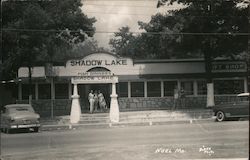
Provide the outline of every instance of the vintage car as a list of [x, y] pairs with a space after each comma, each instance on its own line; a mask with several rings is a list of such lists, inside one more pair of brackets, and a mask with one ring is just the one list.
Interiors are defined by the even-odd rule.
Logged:
[[247, 117], [249, 117], [249, 93], [240, 93], [242, 94], [238, 94], [236, 98], [236, 101], [228, 103], [225, 103], [213, 106], [213, 110], [216, 121], [220, 121], [219, 122], [223, 121], [227, 119], [237, 119]]
[[30, 129], [34, 131], [34, 132], [38, 132], [40, 125], [39, 118], [40, 120], [40, 115], [36, 113], [35, 112], [31, 105], [27, 104], [10, 104], [5, 106], [4, 106], [1, 111], [1, 130], [7, 133], [14, 129], [22, 129], [20, 128], [26, 129]]

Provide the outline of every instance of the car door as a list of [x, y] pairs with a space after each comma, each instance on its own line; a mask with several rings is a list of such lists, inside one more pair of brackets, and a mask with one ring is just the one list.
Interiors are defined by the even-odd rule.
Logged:
[[249, 115], [249, 101], [242, 101], [238, 103], [239, 113], [239, 115], [244, 116], [245, 116]]

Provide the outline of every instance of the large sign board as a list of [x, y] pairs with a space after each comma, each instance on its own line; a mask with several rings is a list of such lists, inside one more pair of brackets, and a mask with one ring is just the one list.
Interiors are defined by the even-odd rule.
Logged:
[[128, 59], [119, 59], [111, 60], [113, 59], [102, 60], [98, 59], [88, 60], [81, 59], [83, 60], [70, 60], [70, 62], [69, 62], [71, 66], [94, 66], [92, 67], [97, 66], [113, 66], [124, 65], [128, 65], [127, 60]]

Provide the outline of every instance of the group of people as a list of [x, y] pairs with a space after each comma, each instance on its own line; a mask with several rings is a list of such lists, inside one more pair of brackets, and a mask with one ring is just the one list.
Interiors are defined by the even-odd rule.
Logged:
[[101, 92], [100, 90], [96, 91], [91, 90], [88, 96], [88, 98], [90, 106], [90, 111], [91, 115], [92, 113], [97, 111], [98, 107], [99, 106], [101, 110], [102, 111], [103, 111], [107, 110], [107, 106], [104, 96]]

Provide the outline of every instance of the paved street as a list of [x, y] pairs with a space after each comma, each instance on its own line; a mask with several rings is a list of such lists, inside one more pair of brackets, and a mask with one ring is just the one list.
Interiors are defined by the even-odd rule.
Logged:
[[160, 125], [156, 126], [137, 126], [121, 128], [101, 128], [103, 129], [84, 128], [75, 130], [59, 131], [43, 131], [38, 133], [1, 134], [1, 152], [3, 160], [15, 159], [22, 160], [62, 159], [107, 160], [139, 160], [178, 159], [199, 159], [222, 158], [248, 158], [249, 147], [249, 121], [228, 121], [219, 123], [213, 122], [185, 124]]

